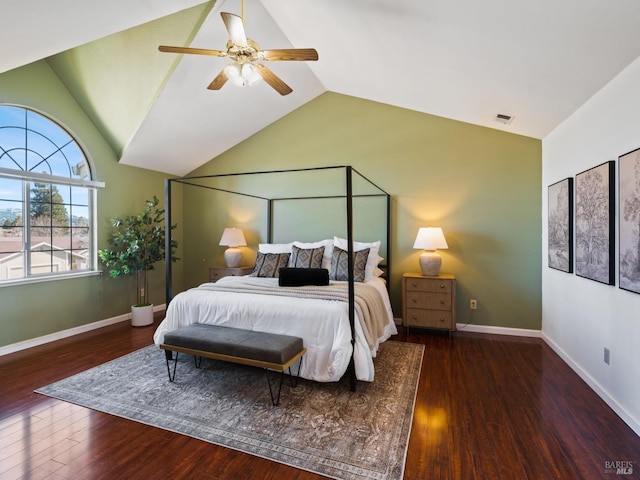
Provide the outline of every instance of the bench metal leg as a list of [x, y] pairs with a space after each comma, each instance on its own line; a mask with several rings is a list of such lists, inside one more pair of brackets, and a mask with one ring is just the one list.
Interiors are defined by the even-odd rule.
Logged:
[[[170, 382], [174, 382], [175, 378], [177, 362], [178, 362], [178, 352], [175, 352], [175, 360], [173, 357], [173, 352], [169, 350], [165, 350], [165, 355], [168, 374]], [[169, 363], [172, 359], [174, 363], [173, 366], [173, 374], [171, 371], [170, 365]]]
[[[274, 395], [274, 392], [271, 384], [271, 380], [269, 374], [269, 369], [265, 369], [270, 393], [273, 405], [278, 407], [280, 398], [282, 386], [285, 374], [284, 369], [281, 373], [279, 386], [277, 396]], [[298, 364], [298, 368], [297, 373], [295, 377], [291, 374], [291, 367], [287, 368], [289, 379], [290, 377], [290, 383], [292, 387], [296, 387], [298, 382], [299, 377], [301, 368], [302, 358], [301, 358]]]
[[269, 374], [269, 370], [265, 368], [265, 371], [268, 383], [270, 393], [272, 401], [273, 406], [278, 406], [279, 404], [280, 397], [284, 376], [284, 371], [281, 372], [281, 376], [278, 390], [277, 394], [277, 398], [274, 394], [271, 383]]
[[291, 387], [295, 388], [297, 386], [300, 374], [302, 361], [303, 361], [303, 357], [301, 357], [298, 363], [298, 366], [297, 373], [294, 377], [291, 372], [291, 367], [288, 368], [288, 374], [290, 379], [290, 383]]
[[201, 357], [194, 355], [194, 361], [195, 367], [199, 369], [201, 367], [202, 359], [204, 357]]

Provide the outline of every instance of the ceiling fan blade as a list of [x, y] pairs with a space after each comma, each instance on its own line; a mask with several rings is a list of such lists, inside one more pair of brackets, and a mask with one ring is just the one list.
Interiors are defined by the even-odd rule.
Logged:
[[312, 48], [301, 48], [299, 49], [282, 49], [266, 50], [262, 51], [263, 59], [269, 61], [314, 61], [318, 60], [318, 54], [316, 50]]
[[216, 50], [183, 47], [165, 46], [159, 46], [159, 50], [162, 52], [188, 54], [208, 55], [212, 56], [225, 57], [227, 56], [227, 52]]
[[207, 89], [214, 90], [220, 90], [225, 83], [227, 82], [228, 78], [224, 70], [224, 69], [220, 71], [220, 72], [213, 80], [208, 86]]
[[290, 87], [269, 69], [265, 66], [261, 64], [255, 64], [258, 72], [264, 80], [269, 85], [282, 95], [287, 95], [293, 91]]
[[221, 15], [232, 42], [236, 45], [244, 47], [248, 45], [245, 31], [241, 17], [237, 15], [225, 12], [221, 12]]

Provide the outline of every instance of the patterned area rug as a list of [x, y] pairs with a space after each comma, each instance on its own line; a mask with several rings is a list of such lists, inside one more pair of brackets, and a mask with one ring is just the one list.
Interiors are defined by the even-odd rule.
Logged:
[[375, 361], [375, 379], [374, 383], [358, 382], [356, 393], [350, 391], [348, 381], [321, 383], [300, 379], [297, 387], [291, 388], [285, 378], [279, 407], [272, 406], [264, 370], [205, 359], [199, 369], [195, 368], [192, 356], [180, 354], [175, 383], [169, 383], [163, 351], [153, 345], [37, 390], [42, 394], [97, 410], [189, 436], [337, 479], [402, 479], [423, 352], [423, 345], [388, 341], [382, 345]]

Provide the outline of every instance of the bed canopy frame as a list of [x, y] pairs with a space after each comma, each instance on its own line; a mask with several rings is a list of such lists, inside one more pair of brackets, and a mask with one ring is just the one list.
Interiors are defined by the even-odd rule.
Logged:
[[[165, 204], [166, 208], [165, 225], [165, 246], [166, 300], [167, 306], [173, 298], [172, 279], [171, 244], [172, 236], [172, 217], [171, 204], [173, 183], [212, 190], [261, 200], [266, 203], [267, 230], [267, 243], [273, 243], [274, 222], [273, 218], [274, 206], [276, 202], [301, 200], [322, 200], [340, 198], [345, 198], [346, 216], [346, 232], [348, 252], [348, 312], [351, 334], [352, 355], [346, 374], [349, 375], [351, 390], [355, 391], [357, 382], [354, 359], [355, 347], [355, 315], [354, 252], [354, 210], [353, 199], [365, 197], [384, 197], [386, 206], [386, 246], [385, 257], [386, 261], [385, 272], [387, 287], [389, 289], [391, 257], [391, 239], [390, 234], [391, 210], [390, 195], [351, 166], [329, 166], [321, 167], [247, 172], [173, 178], [165, 180]], [[301, 195], [266, 196], [239, 191], [232, 187], [224, 188], [209, 184], [216, 179], [229, 179], [233, 177], [244, 177], [260, 175], [280, 175], [294, 173], [329, 171], [333, 170], [342, 174], [344, 193], [333, 194]], [[354, 178], [373, 191], [368, 193], [360, 193], [354, 192]]]

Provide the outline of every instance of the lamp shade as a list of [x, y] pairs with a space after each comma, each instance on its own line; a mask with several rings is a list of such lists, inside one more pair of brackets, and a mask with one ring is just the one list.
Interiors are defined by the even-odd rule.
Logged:
[[239, 246], [247, 246], [245, 238], [241, 229], [237, 228], [225, 228], [223, 234], [219, 243], [219, 245], [224, 246], [238, 247]]
[[416, 239], [413, 246], [414, 249], [434, 250], [439, 249], [448, 249], [448, 245], [444, 236], [442, 229], [439, 227], [424, 227], [419, 229]]
[[448, 245], [441, 228], [437, 227], [424, 227], [420, 228], [413, 246], [414, 249], [424, 249], [425, 251], [420, 256], [419, 261], [421, 269], [423, 275], [428, 276], [438, 276], [442, 261], [441, 256], [434, 250], [439, 249], [448, 249]]
[[224, 256], [227, 267], [232, 268], [239, 267], [242, 259], [242, 251], [237, 247], [242, 246], [246, 246], [246, 242], [242, 230], [237, 228], [225, 228], [221, 239], [218, 245], [230, 247], [224, 252]]

